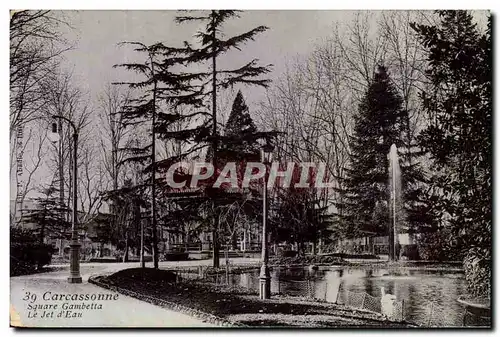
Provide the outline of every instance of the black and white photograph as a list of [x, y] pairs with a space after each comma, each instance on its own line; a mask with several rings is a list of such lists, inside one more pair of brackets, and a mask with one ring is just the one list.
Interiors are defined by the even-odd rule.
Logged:
[[493, 165], [493, 13], [488, 10], [326, 10], [136, 9], [120, 10], [10, 9], [9, 164], [10, 327], [15, 328], [281, 328], [404, 329], [492, 329], [493, 259], [492, 241]]

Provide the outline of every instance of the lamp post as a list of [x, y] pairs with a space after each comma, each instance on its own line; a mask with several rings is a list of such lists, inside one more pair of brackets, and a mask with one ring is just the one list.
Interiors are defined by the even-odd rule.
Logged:
[[[77, 157], [78, 135], [77, 129], [72, 121], [66, 117], [53, 115], [51, 118], [63, 120], [69, 123], [73, 129], [73, 183], [72, 181], [73, 188], [72, 227], [72, 231], [70, 247], [70, 275], [68, 278], [68, 283], [82, 283], [82, 279], [80, 274], [79, 255], [80, 245], [78, 237], [78, 230], [77, 223], [78, 225], [77, 212]], [[59, 136], [57, 128], [57, 123], [52, 123], [52, 141], [59, 141]]]
[[268, 232], [267, 227], [268, 209], [268, 205], [267, 184], [269, 175], [268, 170], [266, 164], [271, 163], [272, 156], [272, 152], [274, 147], [268, 140], [264, 146], [263, 146], [261, 151], [262, 159], [265, 169], [264, 181], [263, 186], [263, 218], [262, 241], [262, 264], [259, 277], [259, 299], [269, 299], [271, 294], [270, 287], [270, 276], [268, 264]]

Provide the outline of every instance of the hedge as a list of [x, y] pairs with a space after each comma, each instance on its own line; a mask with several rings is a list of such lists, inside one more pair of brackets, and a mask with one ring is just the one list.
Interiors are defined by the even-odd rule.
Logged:
[[11, 264], [10, 275], [13, 276], [32, 273], [40, 269], [44, 266], [50, 264], [54, 248], [50, 245], [46, 244], [32, 243], [19, 243], [13, 242], [10, 246], [10, 258]]

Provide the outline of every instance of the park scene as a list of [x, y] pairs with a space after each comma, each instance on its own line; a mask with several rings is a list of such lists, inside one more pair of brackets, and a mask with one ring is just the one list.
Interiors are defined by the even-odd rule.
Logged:
[[490, 11], [442, 10], [430, 11], [146, 10], [11, 10], [10, 19], [10, 320], [13, 327], [262, 327], [406, 329], [425, 328], [492, 328], [492, 19]]

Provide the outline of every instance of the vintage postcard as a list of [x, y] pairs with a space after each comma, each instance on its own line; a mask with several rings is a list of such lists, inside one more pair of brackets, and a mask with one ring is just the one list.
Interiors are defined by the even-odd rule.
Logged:
[[492, 204], [492, 17], [489, 11], [456, 10], [356, 11], [322, 10], [10, 10], [10, 326], [15, 327], [238, 327], [359, 328], [491, 328]]

